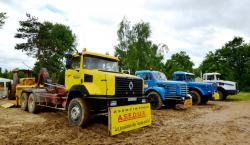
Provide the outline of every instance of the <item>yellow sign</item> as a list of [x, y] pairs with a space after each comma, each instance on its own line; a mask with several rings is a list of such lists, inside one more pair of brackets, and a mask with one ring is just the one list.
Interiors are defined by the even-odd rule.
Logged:
[[145, 126], [151, 125], [152, 120], [151, 117], [151, 113], [150, 104], [148, 103], [146, 104], [141, 104], [124, 106], [114, 107], [110, 107], [109, 110], [109, 133], [110, 135], [114, 135], [119, 134], [119, 133], [128, 131], [139, 128]]
[[187, 108], [192, 106], [192, 99], [187, 99], [186, 101], [185, 99], [184, 106], [185, 107]]

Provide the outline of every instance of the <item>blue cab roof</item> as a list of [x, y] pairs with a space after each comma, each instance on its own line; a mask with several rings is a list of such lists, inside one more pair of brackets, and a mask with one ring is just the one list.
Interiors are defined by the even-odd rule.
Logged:
[[134, 72], [137, 73], [144, 73], [155, 72], [159, 72], [161, 71], [148, 70], [142, 70]]
[[195, 75], [192, 73], [181, 71], [177, 71], [172, 74], [178, 74], [191, 75]]

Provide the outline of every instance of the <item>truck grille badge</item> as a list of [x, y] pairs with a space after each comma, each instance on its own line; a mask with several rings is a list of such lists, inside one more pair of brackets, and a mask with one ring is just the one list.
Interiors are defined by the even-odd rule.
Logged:
[[133, 82], [131, 80], [129, 84], [129, 89], [132, 90], [133, 88]]

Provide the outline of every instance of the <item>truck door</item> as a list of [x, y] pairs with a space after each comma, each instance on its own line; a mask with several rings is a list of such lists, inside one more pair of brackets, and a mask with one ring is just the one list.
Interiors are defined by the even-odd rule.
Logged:
[[105, 72], [99, 71], [98, 69], [98, 65], [101, 65], [100, 60], [101, 62], [101, 59], [93, 57], [83, 56], [83, 68], [81, 72], [81, 74], [83, 77], [83, 82], [82, 82], [87, 89], [88, 89], [90, 95], [107, 95], [107, 81], [106, 77]]
[[150, 73], [144, 73], [143, 77], [144, 81], [144, 88], [146, 89], [154, 86], [154, 84], [152, 83], [154, 83], [152, 79], [152, 77]]
[[65, 74], [65, 85], [67, 90], [69, 90], [73, 85], [77, 85], [81, 84], [81, 80], [80, 65], [80, 58], [81, 60], [80, 56], [72, 56], [72, 58], [70, 58], [70, 66], [66, 69]]

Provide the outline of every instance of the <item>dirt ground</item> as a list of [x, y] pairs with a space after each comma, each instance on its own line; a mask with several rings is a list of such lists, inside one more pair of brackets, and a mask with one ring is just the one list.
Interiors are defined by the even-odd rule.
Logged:
[[212, 144], [210, 145], [219, 144], [250, 144], [250, 102], [209, 102], [209, 104], [204, 106], [195, 106], [187, 110], [181, 111], [170, 109], [162, 109], [157, 111], [153, 111], [153, 122], [152, 126], [142, 128], [132, 131], [120, 134], [113, 137], [108, 136], [107, 129], [107, 117], [104, 116], [94, 117], [88, 127], [83, 129], [78, 127], [69, 127], [68, 125], [66, 112], [46, 110], [38, 114], [32, 114], [22, 111], [18, 108], [12, 108], [6, 109], [0, 108], [0, 144], [71, 144], [122, 144], [126, 145], [137, 144], [153, 144], [157, 145], [166, 144]]

